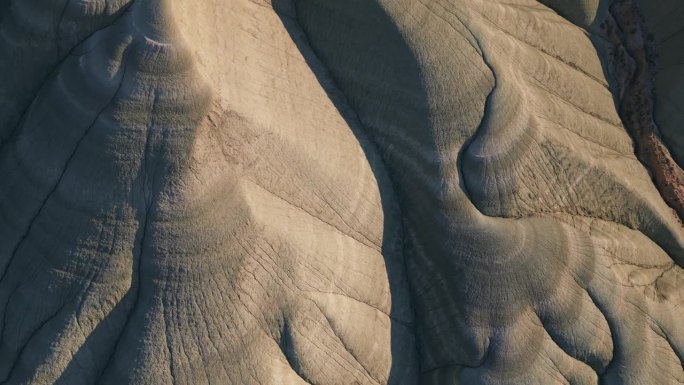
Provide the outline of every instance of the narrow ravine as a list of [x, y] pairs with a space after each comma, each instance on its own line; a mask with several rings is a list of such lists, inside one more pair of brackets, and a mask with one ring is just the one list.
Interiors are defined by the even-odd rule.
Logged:
[[675, 161], [660, 134], [654, 116], [655, 98], [655, 78], [657, 71], [657, 55], [653, 36], [646, 25], [643, 16], [633, 0], [619, 0], [611, 4], [609, 18], [600, 25], [613, 46], [609, 56], [609, 67], [615, 82], [620, 116], [625, 127], [635, 142], [635, 151], [638, 158], [649, 170], [656, 186], [664, 200], [676, 211], [680, 221], [684, 220], [684, 173]]

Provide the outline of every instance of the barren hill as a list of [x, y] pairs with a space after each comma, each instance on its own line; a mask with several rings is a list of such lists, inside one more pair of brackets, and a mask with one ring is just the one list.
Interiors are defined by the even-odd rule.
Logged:
[[684, 71], [684, 21], [681, 0], [206, 0], [3, 0], [0, 4], [0, 384], [103, 384], [520, 385], [663, 385], [684, 383], [684, 172]]

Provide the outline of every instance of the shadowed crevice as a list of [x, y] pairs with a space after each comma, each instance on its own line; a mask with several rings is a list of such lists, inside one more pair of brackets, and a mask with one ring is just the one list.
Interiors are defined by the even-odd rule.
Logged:
[[650, 172], [654, 183], [664, 200], [676, 213], [681, 222], [684, 218], [684, 173], [672, 156], [660, 134], [655, 115], [656, 96], [655, 91], [655, 79], [657, 72], [657, 54], [652, 35], [648, 29], [643, 16], [637, 5], [631, 0], [618, 0], [611, 3], [609, 10], [609, 17], [600, 24], [602, 31], [613, 46], [603, 63], [615, 84], [613, 91], [616, 99], [616, 105], [624, 126], [634, 141], [636, 156]]
[[[417, 348], [414, 343], [403, 340], [402, 333], [396, 332], [396, 326], [409, 330], [410, 336], [415, 336], [415, 327], [412, 320], [409, 324], [396, 314], [397, 309], [408, 306], [411, 308], [412, 318], [415, 319], [415, 310], [412, 305], [407, 253], [409, 249], [406, 245], [405, 226], [401, 209], [402, 203], [396, 204], [398, 197], [396, 183], [386, 170], [386, 165], [371, 132], [364, 125], [349, 99], [338, 85], [332, 74], [311, 45], [308, 37], [299, 20], [296, 1], [288, 0], [273, 0], [273, 8], [316, 78], [345, 121], [352, 132], [356, 136], [377, 181], [385, 218], [381, 253], [385, 257], [392, 303], [389, 318], [392, 324], [391, 331], [391, 342], [392, 364], [387, 384], [416, 384], [419, 365]], [[291, 366], [300, 377], [303, 375], [296, 362], [291, 361], [297, 357], [290, 357], [286, 354]], [[396, 236], [400, 237], [401, 250], [395, 250]], [[411, 362], [396, 362], [398, 357], [407, 357]], [[400, 263], [388, 259], [401, 254]], [[400, 234], [394, 234], [396, 226], [400, 229]], [[401, 290], [403, 284], [408, 290]]]

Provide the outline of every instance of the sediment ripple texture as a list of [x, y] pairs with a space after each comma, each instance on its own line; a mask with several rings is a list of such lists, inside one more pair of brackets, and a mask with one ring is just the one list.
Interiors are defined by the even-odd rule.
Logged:
[[[4, 0], [0, 10], [0, 384], [296, 384], [547, 385], [552, 384], [663, 385], [684, 383], [684, 229], [652, 178], [654, 165], [641, 163], [620, 100], [632, 100], [615, 59], [619, 48], [605, 29], [613, 1], [451, 0]], [[669, 94], [665, 108], [649, 99], [654, 121], [664, 121], [662, 148], [673, 142], [671, 168], [679, 161], [672, 120], [662, 120], [676, 98], [654, 73], [655, 95]], [[683, 27], [677, 18], [669, 18], [658, 34]], [[655, 11], [645, 6], [644, 26]]]

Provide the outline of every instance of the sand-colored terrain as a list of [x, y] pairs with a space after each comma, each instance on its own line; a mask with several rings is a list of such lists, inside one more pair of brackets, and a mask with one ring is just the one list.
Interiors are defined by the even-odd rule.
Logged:
[[[0, 384], [96, 384], [423, 385], [530, 384], [663, 385], [684, 383], [684, 229], [682, 225], [682, 129], [681, 22], [679, 1], [583, 0], [201, 0], [4, 0], [0, 10]], [[624, 18], [617, 12], [627, 3], [635, 11]], [[628, 23], [638, 23], [638, 34], [623, 33]]]

